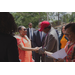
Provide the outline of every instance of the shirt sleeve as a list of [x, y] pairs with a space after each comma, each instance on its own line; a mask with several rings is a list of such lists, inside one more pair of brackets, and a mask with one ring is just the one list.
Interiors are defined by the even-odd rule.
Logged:
[[18, 45], [21, 43], [21, 39], [17, 38], [16, 37], [17, 42], [17, 46]]

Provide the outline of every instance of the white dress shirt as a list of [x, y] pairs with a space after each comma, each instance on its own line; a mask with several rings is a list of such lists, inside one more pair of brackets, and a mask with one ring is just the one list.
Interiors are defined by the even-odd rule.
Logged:
[[29, 37], [31, 41], [32, 35], [33, 37], [33, 32], [32, 28], [29, 28]]

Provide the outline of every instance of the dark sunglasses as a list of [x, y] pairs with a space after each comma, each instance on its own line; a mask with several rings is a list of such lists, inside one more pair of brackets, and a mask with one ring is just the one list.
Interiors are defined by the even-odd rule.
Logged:
[[24, 29], [24, 31], [26, 30], [28, 29]]

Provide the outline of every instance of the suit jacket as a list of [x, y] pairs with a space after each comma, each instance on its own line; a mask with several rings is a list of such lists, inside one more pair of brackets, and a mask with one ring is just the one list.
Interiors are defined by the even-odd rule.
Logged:
[[40, 30], [39, 32], [38, 30], [34, 32], [33, 35], [33, 47], [39, 47], [43, 45], [46, 34], [43, 32], [41, 33], [43, 33], [42, 40], [41, 42], [40, 34]]
[[[44, 43], [44, 47], [39, 49], [39, 53], [41, 54], [44, 53], [45, 50], [49, 52], [57, 52], [55, 51], [59, 50], [59, 46], [58, 37], [56, 32], [54, 28], [52, 26], [46, 38]], [[44, 57], [44, 61], [47, 62], [52, 62], [54, 60], [46, 55]]]
[[12, 36], [8, 34], [0, 33], [0, 62], [19, 62], [19, 56], [18, 51], [17, 42], [16, 38], [15, 38]]
[[[27, 33], [28, 39], [30, 37], [29, 30], [29, 28], [27, 28]], [[33, 42], [32, 44], [33, 37], [33, 35], [31, 41], [31, 45], [33, 48]], [[36, 31], [33, 27], [32, 29], [34, 34], [34, 31]]]
[[[27, 33], [28, 39], [30, 37], [29, 32], [29, 28], [27, 28]], [[35, 31], [34, 27], [33, 29], [32, 27], [33, 33]]]

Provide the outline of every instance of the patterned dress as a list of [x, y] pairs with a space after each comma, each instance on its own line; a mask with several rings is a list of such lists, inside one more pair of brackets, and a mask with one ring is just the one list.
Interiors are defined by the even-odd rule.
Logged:
[[74, 50], [75, 44], [75, 43], [71, 44], [70, 40], [66, 45], [64, 49], [66, 50], [64, 51], [68, 54], [67, 55], [64, 59], [67, 61], [65, 62], [75, 62], [75, 50], [74, 52], [75, 48]]

